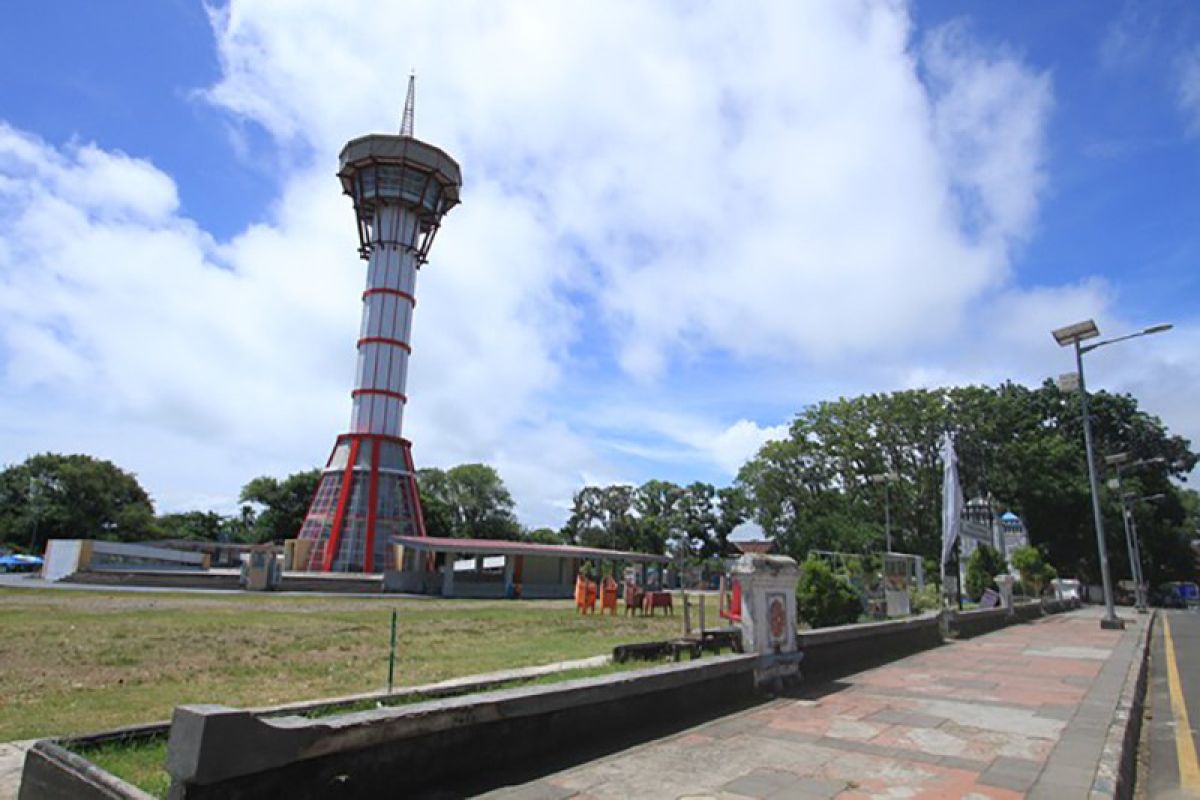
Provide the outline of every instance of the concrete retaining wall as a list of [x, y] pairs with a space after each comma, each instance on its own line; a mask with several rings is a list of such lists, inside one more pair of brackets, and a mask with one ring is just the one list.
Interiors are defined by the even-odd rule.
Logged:
[[908, 619], [833, 627], [801, 632], [798, 638], [804, 657], [801, 668], [806, 680], [818, 678], [829, 679], [859, 671], [927, 649], [941, 645], [942, 641], [938, 614], [930, 613], [919, 617]]
[[152, 796], [98, 767], [82, 756], [71, 752], [54, 742], [43, 740], [35, 744], [26, 754], [18, 800], [45, 800], [49, 798], [70, 798], [74, 800], [153, 800]]
[[217, 706], [177, 707], [169, 738], [167, 767], [172, 776], [172, 799], [276, 797], [303, 798], [400, 796], [430, 785], [469, 780], [468, 776], [537, 759], [539, 766], [560, 751], [618, 742], [633, 732], [659, 731], [661, 721], [691, 722], [726, 711], [753, 698], [755, 655], [732, 655], [547, 686], [509, 690], [313, 720], [296, 717], [262, 719], [244, 711]]
[[1061, 601], [1055, 600], [1039, 601], [1015, 602], [1012, 616], [1003, 608], [973, 610], [953, 613], [948, 620], [948, 626], [955, 638], [970, 638], [1004, 628], [1009, 625], [1040, 618], [1048, 614], [1058, 613], [1079, 607], [1078, 601]]

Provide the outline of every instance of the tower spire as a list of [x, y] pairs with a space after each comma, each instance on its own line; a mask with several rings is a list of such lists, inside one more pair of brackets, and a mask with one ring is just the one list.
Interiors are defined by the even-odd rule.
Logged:
[[415, 71], [410, 74], [400, 130], [400, 135], [411, 137], [414, 135], [414, 115], [415, 93]]

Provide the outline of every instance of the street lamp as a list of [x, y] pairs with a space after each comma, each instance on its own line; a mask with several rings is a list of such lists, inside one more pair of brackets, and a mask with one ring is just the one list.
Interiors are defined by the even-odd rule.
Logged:
[[1122, 503], [1124, 512], [1131, 530], [1135, 556], [1138, 564], [1138, 583], [1141, 590], [1140, 601], [1143, 605], [1138, 609], [1140, 613], [1147, 613], [1145, 587], [1143, 583], [1140, 550], [1140, 540], [1138, 536], [1136, 518], [1133, 507], [1136, 502], [1155, 502], [1166, 497], [1166, 493], [1158, 493], [1147, 496], [1137, 497], [1133, 492], [1122, 495]]
[[1080, 400], [1093, 513], [1106, 611], [1101, 621], [1101, 629], [1124, 629], [1124, 624], [1115, 614], [1099, 497], [1098, 481], [1093, 452], [1092, 438], [1082, 358], [1083, 354], [1103, 346], [1137, 337], [1165, 331], [1171, 328], [1172, 324], [1159, 324], [1134, 333], [1086, 345], [1080, 343], [1100, 336], [1098, 328], [1092, 319], [1052, 331], [1053, 335], [1058, 344], [1064, 347], [1073, 346], [1075, 352]]
[[889, 485], [899, 479], [899, 475], [893, 472], [889, 472], [868, 476], [868, 481], [877, 484], [882, 483], [884, 487], [885, 501], [885, 530], [886, 552], [890, 553], [893, 552], [892, 534], [890, 512], [890, 502]]
[[[1136, 521], [1132, 516], [1129, 501], [1134, 495], [1124, 493], [1121, 480], [1123, 472], [1140, 467], [1166, 463], [1166, 459], [1160, 456], [1129, 463], [1130, 453], [1124, 452], [1105, 457], [1106, 464], [1114, 468], [1116, 478], [1109, 484], [1117, 491], [1122, 503], [1122, 516], [1132, 576], [1135, 584], [1135, 607], [1139, 613], [1148, 613], [1145, 591], [1145, 585], [1140, 555], [1140, 544], [1136, 531]], [[1154, 495], [1155, 499], [1165, 495]]]

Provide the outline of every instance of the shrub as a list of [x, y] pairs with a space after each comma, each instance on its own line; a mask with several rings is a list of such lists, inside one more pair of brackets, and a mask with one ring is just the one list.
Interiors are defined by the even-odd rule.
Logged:
[[990, 588], [994, 591], [999, 591], [994, 580], [994, 576], [1007, 571], [1007, 566], [997, 550], [986, 544], [980, 544], [971, 555], [968, 561], [966, 573], [966, 592], [971, 601], [978, 601], [986, 589]]
[[1013, 550], [1011, 557], [1012, 565], [1021, 573], [1021, 578], [1033, 591], [1036, 596], [1040, 596], [1045, 587], [1057, 574], [1053, 567], [1046, 563], [1041, 552], [1034, 546], [1024, 546]]
[[814, 628], [853, 623], [857, 620], [863, 609], [860, 597], [847, 580], [834, 574], [827, 563], [817, 557], [810, 557], [802, 566], [797, 588], [797, 614], [800, 620]]
[[911, 586], [909, 590], [911, 611], [917, 614], [932, 611], [940, 610], [942, 602], [939, 587], [930, 581], [922, 590]]

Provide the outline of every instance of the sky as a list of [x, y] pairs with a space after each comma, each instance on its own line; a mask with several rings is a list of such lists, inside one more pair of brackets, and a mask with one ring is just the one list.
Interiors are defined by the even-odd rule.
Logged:
[[394, 3], [261, 0], [223, 3], [65, 0], [9, 5], [0, 32], [0, 465], [46, 451], [91, 453], [135, 473], [162, 511], [233, 510], [248, 479], [320, 467], [349, 417], [364, 265], [357, 257], [353, 213], [334, 176], [340, 146], [359, 134], [397, 131], [408, 73], [417, 73], [416, 135], [451, 152], [464, 170], [463, 204], [449, 212], [418, 282], [405, 428], [419, 467], [484, 461], [499, 469], [527, 526], [562, 525], [581, 485], [662, 479], [730, 484], [740, 466], [808, 404], [863, 393], [1010, 380], [1033, 385], [1074, 368], [1049, 331], [1091, 317], [1108, 336], [1170, 321], [1175, 329], [1087, 355], [1088, 388], [1131, 393], [1174, 431], [1200, 443], [1200, 243], [1200, 5], [1190, 1], [956, 2], [514, 2]]

